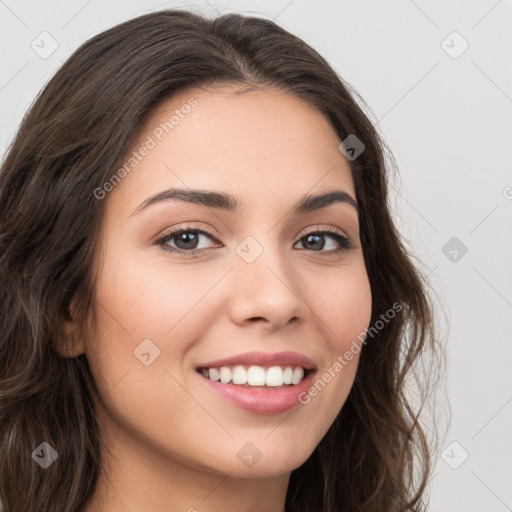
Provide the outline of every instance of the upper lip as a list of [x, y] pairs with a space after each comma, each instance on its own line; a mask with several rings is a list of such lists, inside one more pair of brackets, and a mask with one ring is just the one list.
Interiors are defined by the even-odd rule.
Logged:
[[198, 368], [214, 368], [241, 365], [274, 366], [284, 366], [301, 367], [305, 369], [316, 369], [315, 362], [308, 357], [298, 353], [289, 351], [275, 353], [255, 352], [249, 352], [222, 359], [217, 360], [198, 365]]

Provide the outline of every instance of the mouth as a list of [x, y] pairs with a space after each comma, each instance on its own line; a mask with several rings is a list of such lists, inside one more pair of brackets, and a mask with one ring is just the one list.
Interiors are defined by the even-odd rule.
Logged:
[[259, 353], [253, 352], [225, 359], [214, 361], [199, 365], [195, 369], [203, 384], [218, 397], [234, 406], [247, 412], [261, 414], [277, 414], [285, 412], [301, 404], [300, 398], [311, 385], [313, 377], [317, 370], [314, 361], [304, 356], [291, 352], [284, 352], [276, 354]]
[[273, 366], [267, 367], [256, 365], [248, 366], [244, 365], [228, 366], [206, 368], [206, 367], [199, 368], [195, 370], [208, 380], [222, 384], [230, 384], [250, 389], [256, 389], [277, 390], [295, 386], [301, 383], [313, 370], [307, 369], [300, 366]]

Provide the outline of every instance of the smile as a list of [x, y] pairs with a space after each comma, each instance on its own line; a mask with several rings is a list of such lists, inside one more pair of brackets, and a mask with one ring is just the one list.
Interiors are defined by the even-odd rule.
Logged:
[[231, 383], [235, 385], [239, 385], [249, 387], [261, 387], [280, 388], [284, 386], [299, 384], [304, 378], [306, 370], [299, 366], [294, 367], [288, 366], [272, 366], [266, 368], [262, 366], [253, 365], [248, 367], [240, 365], [231, 367], [209, 368], [200, 368], [201, 374], [212, 381], [227, 384]]
[[247, 412], [259, 414], [280, 414], [300, 405], [305, 406], [299, 400], [299, 396], [309, 388], [316, 372], [316, 365], [310, 358], [293, 352], [284, 352], [272, 354], [257, 352], [252, 352], [229, 358], [209, 362], [196, 367], [196, 372], [207, 389], [226, 402]]

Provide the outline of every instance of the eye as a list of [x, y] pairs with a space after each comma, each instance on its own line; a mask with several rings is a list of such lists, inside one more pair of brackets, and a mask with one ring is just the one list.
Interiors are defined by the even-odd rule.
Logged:
[[[208, 238], [212, 240], [215, 240], [214, 236], [205, 231], [195, 228], [186, 227], [177, 229], [168, 233], [157, 240], [156, 243], [162, 246], [163, 249], [168, 251], [186, 255], [192, 255], [206, 248], [204, 247], [199, 247], [201, 238]], [[176, 246], [169, 245], [169, 242], [174, 242]]]
[[[352, 243], [350, 238], [331, 228], [327, 228], [327, 229], [310, 232], [300, 237], [299, 242], [303, 245], [305, 249], [311, 250], [315, 252], [326, 252], [330, 254], [336, 254], [352, 248]], [[331, 239], [331, 242], [325, 242], [325, 238]], [[324, 250], [326, 248], [329, 250]]]

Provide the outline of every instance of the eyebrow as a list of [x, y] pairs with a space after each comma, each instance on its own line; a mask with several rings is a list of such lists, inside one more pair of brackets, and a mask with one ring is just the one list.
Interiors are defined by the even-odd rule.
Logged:
[[[222, 192], [189, 189], [171, 188], [158, 193], [148, 198], [135, 209], [130, 216], [138, 213], [156, 203], [169, 200], [178, 200], [211, 208], [223, 210], [234, 213], [240, 213], [242, 209], [240, 201], [235, 197], [229, 194]], [[324, 193], [316, 195], [305, 195], [294, 205], [293, 214], [298, 215], [313, 212], [337, 203], [343, 203], [351, 205], [359, 213], [358, 205], [351, 195], [342, 190], [330, 190]]]

